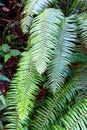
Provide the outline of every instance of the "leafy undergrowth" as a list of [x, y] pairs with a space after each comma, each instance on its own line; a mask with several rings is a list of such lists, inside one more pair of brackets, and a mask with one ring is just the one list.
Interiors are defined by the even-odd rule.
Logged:
[[[20, 54], [23, 52], [25, 47], [26, 47], [27, 43], [26, 44], [27, 39], [29, 36], [29, 34], [24, 35], [22, 32], [21, 27], [20, 29], [21, 12], [23, 8], [22, 0], [8, 0], [4, 2], [3, 7], [0, 3], [0, 107], [1, 109], [1, 106], [5, 107], [5, 102], [4, 104], [5, 99], [4, 98], [8, 89], [9, 85], [14, 73], [16, 72], [17, 66], [20, 58]], [[6, 122], [4, 118], [3, 117], [3, 108], [2, 110], [0, 109], [0, 130], [6, 130], [2, 127], [4, 126]]]
[[[19, 0], [7, 0], [3, 7], [0, 7], [0, 47], [3, 46], [3, 50], [0, 49], [0, 75], [4, 75], [5, 76], [9, 79], [11, 79], [13, 75], [16, 71], [17, 65], [20, 57], [21, 52], [22, 52], [23, 52], [25, 47], [26, 47], [26, 43], [28, 35], [29, 34], [23, 35], [23, 34], [20, 27], [21, 14], [22, 8], [22, 2], [21, 0], [17, 1]], [[9, 83], [10, 82], [2, 81], [6, 79], [4, 79], [2, 80], [0, 80], [0, 89], [5, 95], [5, 91], [7, 90]], [[13, 52], [15, 53], [11, 55], [10, 52], [10, 50], [9, 52], [10, 49]], [[9, 50], [6, 49], [8, 48], [9, 46]], [[20, 52], [19, 54], [18, 52], [19, 52]], [[17, 56], [17, 52], [18, 54]]]
[[[20, 22], [22, 18], [21, 13], [23, 9], [23, 0], [8, 0], [4, 2], [4, 6], [1, 6], [1, 3], [0, 6], [0, 108], [3, 108], [1, 109], [0, 110], [0, 130], [7, 130], [3, 127], [5, 126], [7, 122], [5, 118], [4, 117], [3, 113], [5, 106], [6, 108], [5, 99], [6, 93], [9, 88], [9, 85], [12, 78], [17, 69], [18, 63], [20, 58], [20, 54], [23, 52], [27, 45], [27, 39], [29, 38], [29, 34], [25, 34], [25, 36], [22, 31], [20, 26]], [[42, 88], [43, 84], [41, 84], [40, 88], [41, 88], [39, 93], [37, 97], [37, 101], [38, 99], [42, 99], [43, 100], [47, 93], [46, 93], [45, 89]]]

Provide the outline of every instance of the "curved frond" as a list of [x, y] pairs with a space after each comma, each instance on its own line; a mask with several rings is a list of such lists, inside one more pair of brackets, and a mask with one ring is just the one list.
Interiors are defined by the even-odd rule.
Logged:
[[70, 102], [75, 94], [76, 94], [76, 92], [80, 86], [80, 84], [79, 79], [78, 81], [76, 77], [73, 78], [71, 78], [71, 80], [67, 82], [67, 84], [65, 85], [58, 91], [53, 95], [52, 96], [48, 96], [47, 99], [44, 100], [44, 104], [36, 110], [34, 118], [31, 124], [31, 126], [32, 130], [46, 130], [50, 129], [56, 120], [56, 116], [62, 112], [67, 103], [68, 100]]
[[[23, 56], [20, 61], [19, 66], [19, 67], [18, 71], [14, 77], [14, 78], [10, 86], [10, 89], [8, 93], [7, 94], [7, 98], [8, 110], [11, 110], [7, 112], [6, 113], [7, 117], [10, 122], [11, 123], [8, 125], [11, 130], [11, 128], [17, 130], [15, 129], [20, 130], [16, 128], [17, 126], [18, 125], [19, 128], [21, 126], [20, 123], [18, 124], [16, 126], [16, 122], [23, 122], [21, 123], [23, 124], [27, 123], [28, 114], [30, 114], [32, 112], [36, 97], [37, 93], [38, 93], [39, 87], [36, 85], [41, 81], [42, 77], [39, 76], [39, 75], [34, 68], [31, 56], [31, 53], [29, 52], [25, 52], [21, 55]], [[17, 121], [14, 120], [18, 119], [17, 120]], [[23, 128], [19, 129], [22, 130], [22, 129]], [[12, 96], [13, 95], [15, 96]]]
[[87, 128], [87, 98], [85, 98], [79, 103], [78, 103], [74, 106], [72, 107], [74, 108], [70, 108], [70, 109], [66, 115], [61, 119], [63, 127], [62, 127], [57, 124], [53, 125], [54, 126], [50, 129], [55, 130], [86, 130]]
[[25, 4], [25, 5], [23, 13], [24, 17], [21, 21], [21, 26], [24, 33], [27, 33], [28, 32], [28, 28], [29, 28], [33, 19], [33, 16], [38, 14], [42, 11], [48, 7], [50, 7], [56, 3], [57, 3], [57, 0], [27, 0]]
[[66, 130], [87, 130], [87, 98], [85, 98], [85, 99], [69, 110], [69, 111], [66, 115], [62, 120], [64, 126]]
[[47, 9], [42, 13], [34, 19], [31, 29], [30, 34], [31, 32], [31, 36], [29, 41], [30, 41], [32, 47], [31, 50], [34, 63], [37, 70], [41, 75], [45, 70], [46, 70], [49, 63], [51, 59], [54, 52], [54, 50], [56, 46], [56, 44], [58, 40], [59, 27], [61, 24], [61, 19], [63, 18], [63, 14], [60, 10], [54, 9], [50, 9], [52, 8], [48, 9]]
[[76, 34], [76, 27], [75, 23], [74, 18], [72, 15], [70, 18], [66, 18], [63, 20], [58, 33], [58, 40], [56, 45], [56, 49], [54, 50], [54, 54], [53, 59], [52, 59], [49, 67], [48, 68], [48, 78], [50, 87], [54, 90], [52, 91], [56, 91], [57, 88], [58, 90], [60, 86], [63, 85], [64, 82], [66, 77], [68, 76], [69, 71], [69, 67], [71, 54], [74, 53], [71, 51], [73, 51], [75, 46], [74, 42], [75, 43], [77, 39]]
[[[17, 93], [16, 84], [17, 86], [16, 82], [14, 87], [14, 85], [12, 86], [11, 84], [10, 89], [10, 90], [7, 94], [7, 103], [8, 105], [6, 109], [5, 114], [6, 118], [9, 123], [7, 124], [6, 124], [5, 128], [8, 130], [12, 130], [10, 129], [15, 130], [23, 130], [23, 124], [22, 126], [23, 122], [25, 125], [25, 122], [23, 121], [20, 120], [22, 119], [19, 119], [18, 109], [17, 104]], [[12, 84], [15, 84], [13, 82], [12, 80]], [[26, 125], [27, 127], [27, 122]]]
[[20, 62], [19, 65], [21, 67], [19, 67], [16, 79], [18, 81], [17, 86], [18, 86], [17, 90], [18, 98], [17, 96], [18, 102], [19, 113], [20, 119], [24, 119], [27, 115], [28, 117], [29, 111], [30, 113], [32, 109], [34, 104], [35, 99], [39, 89], [37, 85], [41, 79], [41, 78], [38, 73], [37, 73], [33, 64], [32, 58], [30, 52], [26, 52], [22, 54], [23, 56], [23, 57]]

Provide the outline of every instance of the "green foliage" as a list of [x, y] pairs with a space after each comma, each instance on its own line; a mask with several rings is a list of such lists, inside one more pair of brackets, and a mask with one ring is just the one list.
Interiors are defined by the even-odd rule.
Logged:
[[23, 32], [26, 33], [28, 32], [28, 28], [29, 28], [32, 22], [34, 14], [35, 15], [37, 15], [41, 12], [48, 7], [52, 6], [53, 4], [57, 3], [57, 0], [42, 0], [44, 1], [38, 0], [32, 0], [34, 1], [30, 0], [27, 0], [25, 4], [25, 7], [23, 12], [24, 18], [25, 19], [22, 19], [21, 23], [23, 24], [21, 24]]
[[[24, 52], [22, 55], [22, 56], [19, 66], [18, 72], [15, 76], [14, 79], [11, 84], [10, 89], [11, 89], [7, 94], [7, 100], [8, 108], [6, 109], [11, 110], [6, 112], [6, 115], [10, 115], [11, 116], [7, 116], [7, 118], [11, 123], [12, 124], [8, 124], [6, 128], [7, 128], [11, 129], [10, 128], [14, 130], [16, 129], [20, 130], [23, 129], [21, 124], [24, 122], [24, 124], [27, 118], [28, 118], [28, 114], [30, 114], [31, 113], [34, 106], [35, 101], [36, 97], [37, 93], [38, 95], [39, 87], [36, 85], [42, 80], [43, 80], [42, 76], [39, 76], [39, 75], [34, 68], [34, 66], [32, 60], [31, 53], [29, 52]], [[16, 124], [17, 122], [18, 119], [18, 125]], [[17, 82], [14, 81], [17, 80]], [[13, 95], [15, 96], [10, 96]], [[15, 119], [14, 117], [15, 115]]]
[[[19, 62], [19, 67], [17, 72], [14, 76], [7, 93], [7, 102], [8, 106], [5, 113], [8, 123], [6, 126], [7, 130], [27, 130], [25, 129], [34, 130], [81, 130], [86, 130], [87, 124], [86, 119], [87, 121], [87, 93], [82, 96], [77, 100], [78, 96], [83, 92], [84, 93], [87, 88], [87, 52], [86, 48], [87, 40], [87, 15], [85, 11], [87, 10], [87, 3], [85, 3], [85, 9], [81, 8], [82, 9], [78, 8], [79, 5], [83, 5], [84, 1], [78, 0], [71, 1], [70, 9], [68, 10], [70, 0], [67, 0], [67, 7], [62, 11], [57, 4], [57, 2], [59, 6], [63, 1], [51, 0], [26, 0], [24, 9], [23, 14], [23, 18], [21, 22], [21, 26], [24, 33], [29, 32], [30, 36], [28, 41], [28, 45], [25, 52], [20, 56], [22, 56]], [[41, 91], [44, 89], [46, 91], [46, 95], [42, 95]], [[84, 10], [83, 14], [81, 10]], [[4, 47], [2, 48], [6, 51]]]
[[[2, 94], [0, 90], [0, 113], [2, 112], [1, 111], [6, 107], [6, 103], [5, 98]], [[1, 114], [0, 114], [0, 130], [1, 130], [5, 129], [3, 127], [2, 121], [2, 117]]]
[[75, 22], [74, 17], [73, 15], [72, 17], [66, 18], [65, 17], [61, 23], [60, 28], [57, 35], [58, 35], [58, 41], [57, 39], [56, 50], [55, 48], [53, 59], [52, 59], [50, 64], [48, 73], [50, 74], [48, 74], [49, 82], [50, 86], [54, 89], [54, 91], [64, 83], [65, 79], [68, 75], [69, 70], [70, 58], [71, 55], [75, 45], [74, 46], [74, 42], [76, 42], [76, 27], [74, 23]]
[[1, 63], [0, 64], [0, 69], [1, 71], [3, 67]]
[[87, 98], [85, 98], [79, 103], [78, 103], [73, 107], [75, 108], [71, 108], [65, 116], [61, 119], [63, 127], [60, 126], [56, 124], [52, 127], [52, 130], [76, 130], [74, 129], [79, 130], [86, 130], [87, 129], [86, 125], [87, 127]]
[[86, 48], [87, 44], [87, 13], [83, 13], [79, 15], [78, 20], [78, 27], [80, 35], [82, 42]]
[[71, 0], [73, 2], [69, 3], [71, 4], [70, 10], [68, 7], [69, 11], [68, 9], [68, 14], [73, 13], [74, 13], [75, 10], [78, 9], [79, 4], [81, 4], [82, 0], [73, 0], [75, 1]]
[[0, 80], [11, 82], [10, 81], [6, 76], [0, 74]]
[[0, 111], [4, 109], [6, 106], [6, 102], [4, 97], [1, 92], [0, 90]]
[[[31, 52], [32, 50], [31, 54], [32, 53], [33, 60], [35, 64], [37, 70], [41, 75], [46, 70], [49, 63], [54, 52], [55, 47], [56, 49], [57, 40], [58, 42], [57, 38], [58, 39], [59, 26], [61, 26], [61, 19], [64, 17], [62, 12], [61, 11], [56, 9], [53, 9], [49, 8], [51, 9], [46, 9], [45, 11], [35, 18], [31, 27], [31, 32], [30, 30], [31, 35], [30, 40], [30, 44], [32, 47]], [[37, 35], [36, 33], [37, 31]]]
[[11, 56], [18, 56], [20, 53], [20, 51], [15, 49], [9, 49], [11, 48], [7, 45], [9, 44], [2, 44], [2, 46], [0, 46], [0, 52], [1, 50], [0, 55], [0, 56], [4, 57], [4, 62], [7, 62], [10, 57], [11, 59]]
[[56, 124], [56, 126], [55, 124], [52, 128], [52, 130], [66, 130], [64, 128]]
[[[72, 78], [63, 86], [62, 87], [62, 88], [54, 94], [46, 97], [48, 98], [44, 100], [44, 104], [40, 106], [41, 107], [37, 109], [35, 113], [36, 113], [34, 117], [32, 124], [31, 122], [32, 130], [47, 130], [57, 119], [57, 115], [60, 116], [60, 114], [66, 106], [68, 100], [68, 102], [71, 102], [73, 97], [76, 93], [77, 90], [79, 90], [77, 89], [81, 87], [81, 83], [79, 81], [82, 80], [77, 77], [76, 76]], [[76, 79], [78, 78], [78, 80]]]
[[69, 111], [62, 120], [62, 121], [64, 125], [65, 129], [69, 129], [73, 130], [77, 129], [78, 130], [84, 130], [82, 129], [86, 130], [87, 129], [86, 125], [87, 127], [87, 98], [85, 98], [82, 102], [78, 103], [75, 107], [74, 105], [74, 108], [70, 109]]
[[[9, 44], [2, 44], [0, 47], [0, 59], [2, 57], [4, 59], [4, 64], [6, 62], [13, 56], [18, 56], [20, 53], [20, 51], [15, 49], [9, 49], [11, 48], [7, 45]], [[10, 81], [6, 76], [0, 74], [0, 80], [11, 82]], [[3, 68], [3, 65], [5, 64], [2, 65], [0, 62], [0, 70], [4, 69]]]
[[[41, 78], [40, 79], [39, 75], [34, 68], [34, 67], [31, 55], [29, 52], [25, 52], [27, 53], [23, 53], [23, 58], [22, 58], [20, 63], [19, 66], [20, 66], [19, 71], [17, 74], [17, 75], [16, 79], [18, 80], [17, 87], [18, 85], [17, 93], [19, 93], [19, 94], [17, 98], [18, 98], [19, 118], [22, 119], [23, 119], [28, 116], [30, 110], [31, 113], [32, 107], [33, 109], [35, 99], [39, 89], [37, 85], [40, 82]], [[14, 84], [13, 85], [14, 87]]]

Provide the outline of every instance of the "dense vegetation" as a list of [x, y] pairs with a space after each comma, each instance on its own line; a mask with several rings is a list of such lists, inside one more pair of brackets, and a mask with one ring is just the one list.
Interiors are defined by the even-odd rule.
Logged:
[[[4, 75], [1, 74], [1, 80], [5, 80], [10, 83], [9, 87], [5, 91], [6, 98], [1, 94], [0, 98], [2, 103], [1, 113], [3, 111], [4, 115], [2, 114], [1, 124], [2, 130], [5, 128], [7, 130], [87, 130], [87, 68], [87, 0], [28, 0], [24, 1], [16, 1], [18, 11], [21, 12], [23, 3], [24, 7], [22, 15], [18, 14], [19, 20], [21, 24], [21, 30], [20, 28], [20, 24], [16, 23], [21, 33], [12, 34], [12, 32], [8, 35], [7, 29], [4, 34], [4, 38], [6, 43], [3, 42], [0, 47], [1, 63], [1, 72], [3, 72], [3, 67], [11, 58], [15, 57], [20, 58], [17, 71], [11, 80], [6, 77], [3, 78]], [[19, 47], [14, 42], [20, 41], [22, 42]], [[25, 44], [27, 40], [27, 48]], [[14, 20], [12, 24], [15, 24]], [[24, 37], [26, 38], [24, 43]], [[16, 34], [18, 36], [15, 38]], [[4, 59], [4, 64], [2, 63]]]

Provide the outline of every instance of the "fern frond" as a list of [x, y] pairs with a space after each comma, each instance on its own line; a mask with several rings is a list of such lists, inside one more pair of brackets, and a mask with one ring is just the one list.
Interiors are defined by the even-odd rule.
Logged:
[[66, 130], [87, 130], [87, 98], [85, 98], [85, 99], [69, 110], [69, 111], [66, 115], [62, 120], [64, 126]]
[[31, 126], [32, 130], [46, 130], [50, 129], [52, 125], [56, 120], [56, 115], [60, 114], [66, 105], [67, 101], [69, 101], [70, 102], [75, 94], [76, 94], [76, 92], [80, 86], [80, 84], [79, 80], [75, 77], [74, 77], [69, 80], [71, 81], [68, 81], [66, 85], [65, 85], [51, 97], [52, 96], [48, 96], [47, 99], [44, 100], [44, 104], [36, 110], [36, 112], [33, 120], [31, 124]]
[[57, 88], [58, 90], [60, 86], [61, 88], [61, 84], [62, 86], [69, 72], [69, 66], [68, 66], [70, 63], [70, 59], [72, 52], [73, 51], [75, 46], [74, 41], [75, 43], [77, 39], [76, 34], [76, 25], [73, 23], [75, 22], [73, 16], [69, 17], [71, 18], [64, 18], [64, 20], [63, 20], [59, 30], [58, 35], [59, 36], [58, 39], [56, 46], [56, 49], [54, 51], [54, 55], [53, 59], [52, 59], [49, 67], [48, 68], [48, 78], [50, 87], [54, 90], [52, 91], [56, 91]]
[[[7, 103], [8, 105], [6, 109], [5, 115], [8, 122], [10, 122], [4, 127], [8, 130], [22, 130], [23, 128], [23, 127], [22, 123], [26, 124], [23, 122], [21, 122], [21, 119], [19, 119], [18, 109], [17, 104], [17, 92], [16, 85], [18, 84], [15, 83], [15, 86], [13, 85], [10, 86], [10, 90], [7, 94]], [[14, 84], [13, 82], [15, 81], [12, 81], [12, 84]]]
[[64, 114], [66, 115], [61, 118], [60, 117], [61, 122], [61, 125], [60, 125], [57, 123], [56, 123], [50, 128], [53, 130], [86, 130], [87, 128], [87, 97], [84, 98], [79, 101], [81, 102], [77, 102], [74, 106], [71, 106], [73, 107], [69, 109], [68, 113]]
[[82, 42], [86, 47], [87, 45], [87, 13], [83, 13], [79, 15], [77, 19], [78, 23], [78, 32], [80, 35], [80, 39], [81, 37]]
[[27, 0], [25, 4], [24, 10], [23, 13], [24, 17], [21, 21], [21, 26], [24, 33], [27, 33], [28, 32], [28, 28], [29, 28], [33, 19], [33, 16], [38, 14], [48, 7], [50, 7], [56, 3], [57, 3], [57, 0]]
[[18, 95], [17, 100], [18, 98], [18, 102], [19, 114], [20, 119], [24, 119], [27, 115], [28, 117], [29, 111], [30, 113], [32, 109], [34, 104], [35, 99], [39, 89], [37, 85], [41, 79], [41, 78], [38, 73], [37, 73], [33, 64], [32, 58], [30, 52], [25, 52], [24, 54], [23, 52], [23, 57], [20, 62], [19, 65], [18, 73], [16, 74], [19, 75], [15, 78], [18, 80], [17, 86], [18, 85], [17, 91]]
[[6, 103], [5, 98], [1, 92], [0, 90], [0, 111], [4, 109], [6, 107]]
[[51, 59], [54, 52], [54, 50], [56, 46], [57, 40], [58, 42], [58, 37], [59, 27], [61, 24], [61, 19], [63, 18], [63, 14], [60, 10], [49, 8], [51, 9], [46, 9], [45, 11], [35, 18], [31, 27], [31, 32], [30, 30], [31, 35], [30, 40], [29, 40], [31, 44], [32, 47], [31, 50], [34, 63], [38, 72], [41, 74], [46, 70], [49, 63]]
[[[81, 7], [84, 1], [85, 0], [71, 0], [73, 1], [70, 0], [69, 3], [70, 4], [71, 3], [71, 5], [72, 6], [68, 7], [67, 12], [68, 15], [78, 13], [79, 7]], [[70, 1], [71, 1], [71, 2], [70, 2]]]
[[52, 125], [54, 126], [50, 129], [53, 130], [64, 130], [66, 129], [62, 127], [56, 124], [57, 125]]
[[80, 53], [74, 53], [70, 56], [72, 57], [70, 58], [72, 63], [79, 62], [86, 63], [87, 61], [87, 55]]
[[76, 13], [81, 13], [86, 12], [87, 8], [87, 0], [81, 0], [78, 5], [77, 8], [76, 6], [73, 13], [78, 12]]
[[[18, 72], [16, 74], [10, 86], [10, 90], [11, 89], [7, 94], [7, 98], [8, 110], [11, 110], [6, 113], [9, 116], [7, 117], [10, 122], [9, 127], [10, 128], [14, 128], [16, 130], [16, 122], [20, 122], [24, 123], [22, 124], [27, 123], [28, 114], [30, 115], [31, 111], [32, 112], [36, 97], [37, 93], [38, 93], [39, 87], [36, 85], [41, 81], [42, 77], [40, 76], [39, 75], [34, 68], [33, 61], [32, 63], [31, 53], [29, 52], [25, 52], [21, 55], [23, 56], [20, 61], [19, 66]], [[19, 123], [18, 127], [22, 126]], [[17, 121], [14, 120], [18, 119], [17, 120]], [[22, 129], [23, 128], [19, 129], [22, 130]], [[18, 128], [17, 130], [19, 130]]]

